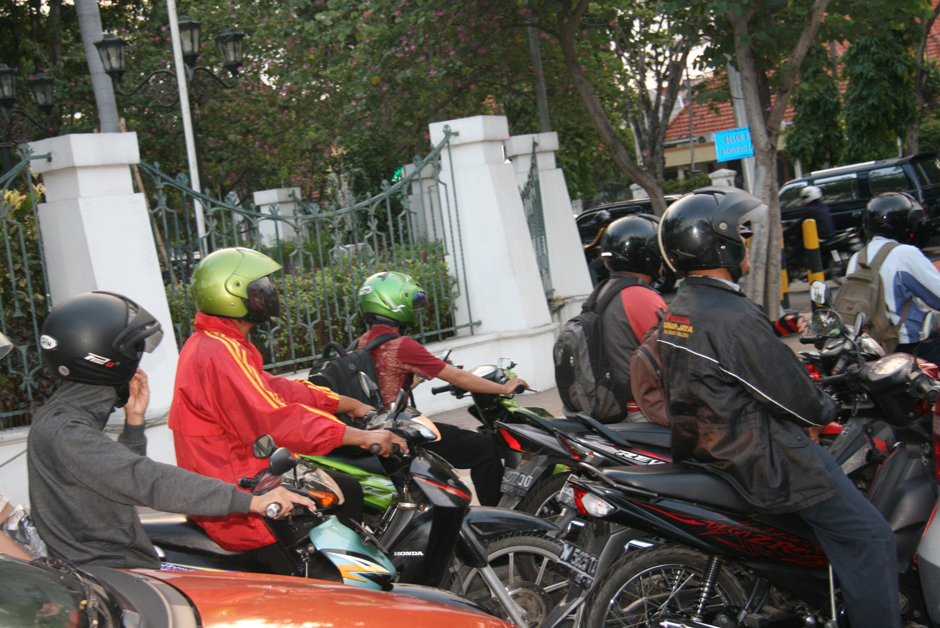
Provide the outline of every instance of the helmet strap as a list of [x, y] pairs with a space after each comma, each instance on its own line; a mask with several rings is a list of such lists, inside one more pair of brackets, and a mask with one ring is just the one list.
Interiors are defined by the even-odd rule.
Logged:
[[743, 274], [740, 263], [732, 267], [728, 268], [729, 272], [734, 283], [738, 283], [741, 278]]
[[127, 404], [129, 400], [130, 394], [129, 386], [130, 382], [129, 381], [125, 383], [114, 387], [117, 396], [114, 407], [116, 408], [121, 408]]

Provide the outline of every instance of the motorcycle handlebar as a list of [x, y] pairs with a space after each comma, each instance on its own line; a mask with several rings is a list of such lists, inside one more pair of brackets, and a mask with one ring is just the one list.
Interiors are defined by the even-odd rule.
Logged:
[[800, 337], [799, 339], [799, 343], [802, 344], [813, 344], [815, 343], [817, 339], [813, 337]]
[[846, 381], [848, 375], [843, 373], [843, 374], [834, 375], [834, 376], [823, 377], [818, 381], [822, 385], [829, 385], [840, 384]]
[[382, 447], [379, 443], [374, 443], [370, 446], [369, 450], [373, 455], [377, 455], [382, 452]]
[[520, 384], [515, 387], [514, 392], [516, 394], [522, 394], [526, 389], [526, 387], [521, 384]]
[[449, 384], [443, 386], [433, 387], [431, 390], [432, 395], [435, 395], [446, 392], [451, 392], [455, 390], [453, 386]]
[[917, 396], [926, 400], [930, 403], [935, 403], [940, 395], [940, 391], [934, 388], [931, 379], [921, 373], [913, 379], [910, 384], [911, 391]]

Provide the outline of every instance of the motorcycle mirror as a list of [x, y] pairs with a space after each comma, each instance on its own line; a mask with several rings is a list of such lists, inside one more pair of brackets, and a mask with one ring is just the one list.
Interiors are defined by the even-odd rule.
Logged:
[[441, 358], [440, 358], [443, 362], [448, 363], [449, 356], [451, 355], [452, 351], [453, 350], [449, 349], [442, 354]]
[[922, 324], [919, 336], [921, 342], [935, 339], [940, 337], [940, 329], [938, 329], [938, 322], [940, 322], [937, 313], [933, 311], [929, 311], [926, 315]]
[[864, 312], [859, 312], [856, 316], [853, 327], [855, 332], [855, 336], [856, 338], [860, 336], [866, 328], [868, 321], [867, 317]]
[[253, 451], [255, 458], [268, 458], [277, 450], [274, 440], [272, 436], [265, 434], [260, 437], [254, 442]]
[[512, 369], [515, 365], [512, 359], [506, 358], [499, 358], [497, 364], [497, 368], [504, 370]]
[[359, 383], [363, 393], [374, 402], [381, 399], [379, 387], [377, 385], [370, 377], [363, 372], [360, 371], [358, 375], [359, 377]]
[[11, 351], [13, 347], [13, 343], [4, 335], [0, 332], [0, 360], [4, 357]]
[[394, 418], [396, 416], [405, 408], [408, 392], [403, 386], [399, 391], [393, 404], [392, 412], [391, 413]]
[[288, 449], [284, 447], [279, 447], [271, 456], [269, 462], [270, 473], [275, 476], [279, 476], [291, 470], [297, 465], [298, 461]]
[[819, 309], [812, 313], [810, 324], [810, 330], [817, 336], [829, 338], [836, 338], [844, 334], [846, 328], [841, 316], [836, 311], [829, 309]]
[[827, 308], [831, 308], [832, 304], [830, 287], [822, 281], [816, 280], [810, 284], [810, 292], [811, 300], [816, 306]]

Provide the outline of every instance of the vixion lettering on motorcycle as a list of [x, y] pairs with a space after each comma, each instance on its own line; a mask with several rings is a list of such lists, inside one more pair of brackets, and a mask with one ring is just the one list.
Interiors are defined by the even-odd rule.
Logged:
[[[569, 480], [571, 501], [582, 514], [644, 533], [647, 549], [629, 551], [608, 567], [582, 554], [568, 567], [586, 572], [577, 576], [584, 585], [593, 586], [586, 626], [633, 626], [683, 628], [730, 628], [750, 626], [846, 626], [846, 617], [828, 561], [811, 528], [795, 514], [758, 514], [726, 480], [701, 468], [683, 464], [671, 464], [595, 471], [593, 480]], [[897, 444], [882, 462], [866, 496], [891, 525], [897, 541], [902, 611], [912, 625], [935, 626], [940, 610], [927, 606], [939, 597], [919, 569], [917, 557], [921, 547], [937, 561], [938, 549], [924, 544], [922, 538], [937, 538], [927, 529], [937, 505], [938, 477], [934, 456], [940, 452], [940, 441], [932, 426], [938, 417], [938, 386], [909, 354], [894, 354], [860, 365], [850, 365], [839, 378], [870, 394], [878, 392], [885, 405], [916, 406], [922, 400], [934, 406], [927, 414], [885, 412], [897, 434]], [[844, 334], [844, 324], [836, 312], [821, 309], [813, 315], [813, 331], [821, 335]], [[937, 317], [929, 314], [921, 338], [937, 338]], [[926, 575], [936, 578], [936, 561]], [[574, 550], [566, 546], [562, 557]]]

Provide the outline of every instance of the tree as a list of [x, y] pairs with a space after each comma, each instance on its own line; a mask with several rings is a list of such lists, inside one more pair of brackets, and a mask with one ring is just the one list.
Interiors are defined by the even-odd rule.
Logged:
[[940, 3], [931, 9], [928, 2], [922, 2], [924, 12], [919, 22], [917, 64], [914, 79], [914, 102], [917, 112], [915, 119], [908, 128], [905, 145], [905, 154], [914, 154], [920, 151], [920, 127], [926, 113], [927, 107], [936, 94], [935, 85], [931, 78], [932, 71], [936, 68], [936, 64], [928, 61], [926, 57], [926, 51], [932, 28], [940, 12]]
[[906, 134], [909, 125], [917, 120], [917, 109], [914, 86], [916, 65], [913, 49], [915, 30], [910, 28], [887, 28], [873, 31], [860, 37], [853, 42], [843, 57], [844, 71], [848, 84], [845, 94], [845, 120], [847, 140], [845, 148], [845, 159], [849, 162], [858, 162], [885, 158], [898, 155], [898, 140]]
[[75, 6], [96, 101], [101, 132], [120, 132], [119, 118], [111, 80], [104, 72], [104, 68], [94, 43], [101, 40], [102, 36], [101, 20], [99, 13], [97, 0], [75, 0]]
[[807, 171], [840, 163], [845, 141], [841, 116], [842, 105], [838, 82], [831, 72], [834, 65], [824, 45], [816, 45], [809, 51], [800, 76], [800, 82], [793, 96], [794, 114], [792, 124], [786, 131], [786, 150], [792, 158], [799, 161]]

